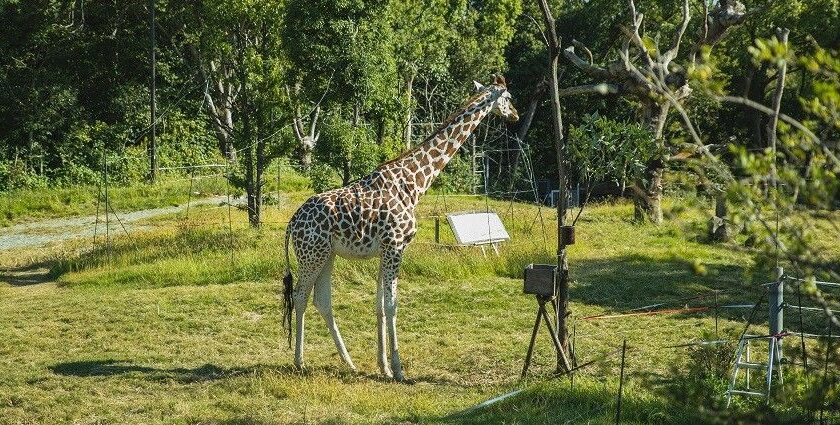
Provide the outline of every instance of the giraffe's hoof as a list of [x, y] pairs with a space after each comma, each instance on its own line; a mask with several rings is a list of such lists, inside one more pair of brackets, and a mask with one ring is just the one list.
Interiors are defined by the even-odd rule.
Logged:
[[404, 374], [401, 372], [397, 372], [399, 373], [394, 373], [393, 379], [397, 382], [404, 383], [402, 382], [406, 382], [406, 380]]
[[381, 373], [385, 378], [389, 379], [393, 379], [394, 377], [394, 376], [391, 370], [387, 368], [383, 368], [381, 369]]

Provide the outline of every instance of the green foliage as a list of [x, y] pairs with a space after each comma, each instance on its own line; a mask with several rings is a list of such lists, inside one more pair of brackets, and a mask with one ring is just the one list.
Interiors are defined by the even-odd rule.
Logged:
[[767, 40], [759, 39], [755, 40], [755, 46], [750, 46], [747, 50], [752, 56], [753, 64], [758, 65], [764, 62], [768, 62], [776, 66], [778, 66], [785, 62], [789, 61], [792, 57], [789, 45], [783, 43], [774, 36]]
[[286, 3], [285, 24], [283, 30], [283, 42], [292, 66], [291, 80], [301, 82], [312, 98], [318, 98], [322, 93], [327, 92], [327, 102], [338, 106], [358, 104], [367, 111], [390, 106], [395, 98], [396, 78], [396, 66], [393, 52], [392, 31], [387, 10], [387, 1], [377, 0], [362, 1], [290, 0]]
[[44, 178], [26, 169], [21, 162], [12, 162], [8, 163], [0, 163], [0, 191], [9, 191], [27, 188], [45, 187], [47, 183]]
[[314, 150], [315, 159], [335, 169], [342, 177], [343, 185], [372, 171], [383, 159], [381, 147], [376, 143], [371, 133], [366, 126], [355, 126], [348, 120], [337, 114], [331, 114], [324, 122], [321, 137]]
[[[689, 407], [696, 407], [700, 406], [711, 411], [719, 411], [724, 409], [724, 396], [727, 389], [731, 371], [731, 360], [737, 344], [729, 343], [716, 344], [687, 347], [684, 357], [679, 364], [674, 367], [671, 372], [675, 378], [668, 386], [668, 390], [679, 405]], [[699, 339], [709, 341], [714, 341], [719, 339], [715, 334], [707, 332]], [[733, 340], [737, 339], [738, 335], [732, 335]]]
[[662, 154], [651, 134], [639, 124], [619, 122], [596, 114], [585, 116], [581, 124], [570, 127], [568, 149], [570, 156], [570, 162], [577, 173], [580, 181], [589, 183], [611, 181], [623, 187], [628, 183], [643, 179], [649, 162], [661, 158]]
[[472, 172], [472, 165], [468, 156], [463, 153], [452, 158], [445, 169], [439, 175], [433, 183], [432, 188], [447, 193], [471, 193], [475, 187], [476, 177]]
[[321, 193], [341, 186], [341, 181], [336, 172], [329, 166], [319, 161], [315, 161], [312, 165], [309, 171], [309, 177], [311, 181], [312, 187], [315, 193]]

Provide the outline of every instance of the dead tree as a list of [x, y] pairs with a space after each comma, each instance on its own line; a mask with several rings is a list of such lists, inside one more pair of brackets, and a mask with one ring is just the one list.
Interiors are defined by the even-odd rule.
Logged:
[[237, 158], [233, 137], [234, 125], [234, 107], [242, 86], [234, 81], [234, 73], [232, 67], [219, 60], [211, 60], [206, 67], [200, 67], [205, 84], [204, 100], [207, 114], [217, 139], [220, 150], [231, 163], [235, 163]]
[[[294, 107], [293, 126], [295, 137], [298, 142], [302, 153], [301, 158], [301, 165], [304, 172], [309, 172], [312, 162], [312, 153], [320, 137], [320, 133], [317, 129], [320, 113], [320, 107], [316, 105], [308, 115], [309, 121], [308, 130], [304, 122], [304, 118], [301, 113], [300, 107], [297, 103]], [[287, 96], [290, 100], [294, 98], [291, 95], [290, 90], [286, 87]]]
[[630, 27], [622, 27], [624, 38], [618, 53], [618, 59], [603, 65], [594, 64], [592, 51], [579, 42], [573, 40], [572, 45], [563, 51], [564, 57], [579, 70], [593, 79], [597, 83], [561, 90], [561, 96], [578, 95], [585, 93], [613, 93], [635, 99], [639, 102], [641, 119], [654, 136], [663, 155], [647, 164], [646, 182], [638, 181], [631, 186], [634, 196], [636, 220], [648, 220], [657, 224], [662, 222], [662, 176], [669, 157], [663, 132], [672, 101], [683, 103], [691, 94], [686, 69], [695, 64], [697, 53], [704, 46], [713, 46], [723, 38], [729, 29], [741, 23], [747, 16], [745, 7], [738, 0], [722, 0], [709, 12], [704, 2], [705, 22], [691, 51], [688, 66], [680, 66], [676, 62], [690, 20], [689, 1], [684, 0], [682, 7], [682, 20], [673, 37], [670, 47], [661, 53], [649, 51], [641, 33], [643, 14], [637, 12], [633, 0], [629, 0]]

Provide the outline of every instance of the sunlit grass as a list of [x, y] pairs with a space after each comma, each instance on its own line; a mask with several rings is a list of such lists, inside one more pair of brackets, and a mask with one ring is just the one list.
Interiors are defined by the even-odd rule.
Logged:
[[[243, 192], [227, 183], [223, 170], [207, 171], [199, 169], [195, 175], [175, 174], [162, 175], [155, 185], [140, 182], [128, 185], [108, 184], [108, 198], [112, 209], [117, 212], [122, 212], [167, 206], [186, 204], [189, 199], [230, 194], [235, 196]], [[101, 185], [87, 186], [55, 187], [20, 190], [0, 193], [0, 227], [22, 222], [29, 222], [41, 219], [81, 215], [93, 215], [100, 207], [100, 213], [104, 212], [105, 187]], [[275, 195], [278, 188], [282, 191], [297, 191], [306, 190], [309, 186], [308, 179], [290, 170], [288, 165], [284, 163], [273, 164], [266, 172], [264, 190], [267, 195]]]
[[[86, 241], [48, 250], [54, 283], [24, 287], [0, 286], [0, 423], [294, 423], [317, 422], [348, 423], [613, 423], [619, 359], [614, 355], [578, 373], [573, 387], [568, 379], [549, 379], [554, 363], [547, 334], [540, 334], [529, 379], [518, 379], [536, 309], [534, 299], [522, 294], [521, 270], [530, 262], [553, 263], [556, 221], [553, 210], [475, 197], [450, 197], [444, 202], [432, 194], [421, 202], [418, 238], [408, 250], [401, 272], [398, 325], [401, 353], [411, 385], [380, 380], [375, 358], [376, 322], [373, 312], [377, 261], [338, 260], [333, 282], [335, 315], [360, 373], [352, 373], [340, 363], [325, 325], [313, 307], [307, 312], [306, 370], [294, 371], [280, 318], [280, 279], [285, 268], [282, 241], [286, 222], [307, 193], [285, 193], [281, 204], [266, 206], [262, 230], [249, 229], [244, 211], [213, 206], [195, 208], [188, 212], [146, 221], [154, 230], [114, 239], [110, 247]], [[688, 341], [738, 335], [745, 311], [720, 312], [719, 335], [715, 335], [712, 312], [590, 320], [583, 317], [687, 298], [721, 289], [720, 302], [753, 302], [767, 273], [753, 264], [749, 252], [733, 245], [704, 244], [705, 214], [696, 208], [671, 208], [683, 200], [667, 204], [671, 217], [662, 227], [631, 224], [632, 205], [625, 202], [594, 204], [578, 222], [577, 243], [569, 248], [572, 273], [571, 311], [579, 362], [614, 353], [626, 337], [629, 345], [623, 419], [628, 423], [695, 423], [709, 420], [697, 408], [674, 405], [667, 389], [676, 367], [688, 361], [685, 349], [662, 348]], [[469, 247], [453, 247], [454, 238], [442, 220], [442, 245], [433, 244], [434, 216], [461, 210], [482, 210], [487, 206], [500, 214], [513, 239], [501, 245], [500, 257]], [[525, 392], [491, 408], [459, 416], [448, 416], [513, 388], [528, 388]], [[668, 305], [709, 305], [709, 299]], [[14, 254], [26, 259], [27, 250]]]

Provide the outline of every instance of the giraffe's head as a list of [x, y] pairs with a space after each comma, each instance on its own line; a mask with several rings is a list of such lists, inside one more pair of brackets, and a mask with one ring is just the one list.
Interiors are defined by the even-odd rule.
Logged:
[[477, 82], [474, 83], [478, 91], [488, 91], [490, 94], [489, 100], [493, 103], [491, 112], [501, 117], [510, 122], [514, 122], [519, 119], [518, 114], [511, 100], [511, 95], [507, 89], [505, 80], [503, 76], [494, 74], [492, 84], [486, 87]]

